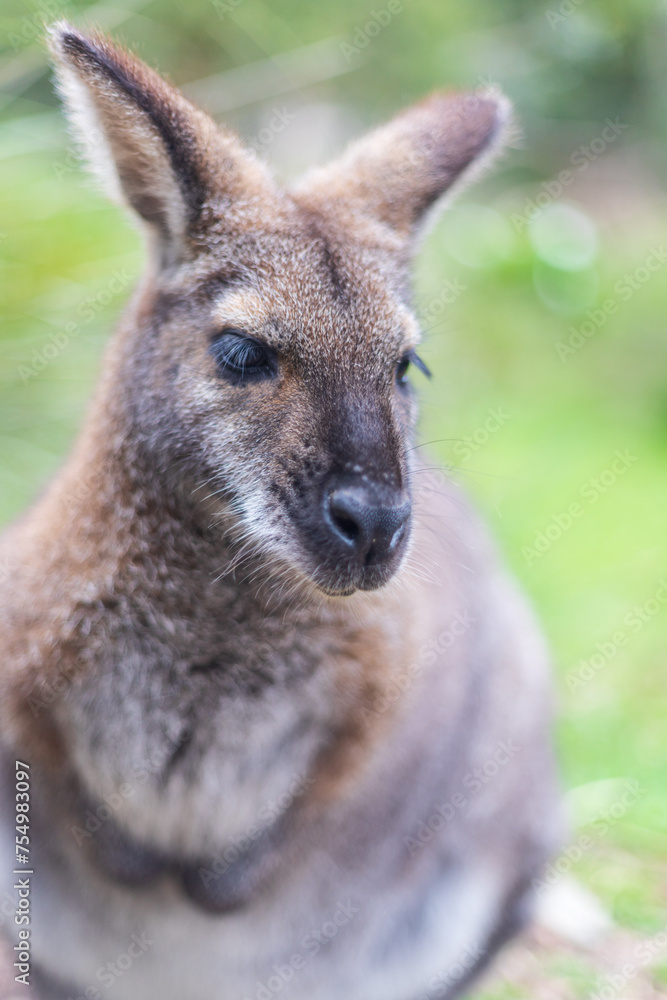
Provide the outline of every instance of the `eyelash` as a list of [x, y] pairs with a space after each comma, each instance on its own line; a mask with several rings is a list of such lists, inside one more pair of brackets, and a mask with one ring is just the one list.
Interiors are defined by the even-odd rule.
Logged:
[[432, 378], [432, 374], [430, 370], [414, 350], [408, 350], [398, 363], [396, 367], [396, 382], [401, 387], [406, 387], [408, 384], [407, 374], [411, 363], [428, 378]]
[[221, 372], [242, 381], [275, 375], [276, 368], [272, 353], [268, 347], [246, 336], [240, 331], [226, 329], [213, 338], [209, 350]]

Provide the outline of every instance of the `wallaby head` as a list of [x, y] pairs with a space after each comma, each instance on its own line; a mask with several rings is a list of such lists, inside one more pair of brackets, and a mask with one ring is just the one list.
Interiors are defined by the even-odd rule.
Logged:
[[136, 214], [149, 234], [151, 265], [140, 295], [108, 355], [104, 394], [163, 491], [198, 497], [210, 516], [212, 508], [241, 542], [288, 568], [295, 578], [335, 596], [379, 587], [396, 571], [407, 549], [410, 531], [410, 468], [415, 406], [407, 372], [410, 365], [427, 372], [417, 353], [419, 329], [410, 307], [408, 271], [415, 238], [435, 201], [500, 146], [508, 117], [507, 105], [497, 94], [459, 95], [436, 93], [355, 144], [334, 164], [314, 170], [289, 190], [279, 187], [255, 156], [140, 61], [99, 36], [85, 36], [64, 23], [50, 31], [61, 90], [95, 170]]

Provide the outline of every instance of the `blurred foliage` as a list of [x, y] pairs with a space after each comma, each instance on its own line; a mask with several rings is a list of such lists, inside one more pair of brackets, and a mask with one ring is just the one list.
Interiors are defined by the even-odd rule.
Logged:
[[[559, 675], [560, 745], [566, 786], [586, 792], [607, 779], [635, 779], [644, 792], [573, 869], [605, 900], [620, 923], [645, 932], [664, 924], [667, 842], [666, 636], [667, 598], [667, 258], [663, 258], [667, 209], [663, 179], [667, 159], [667, 4], [642, 0], [472, 0], [444, 5], [436, 0], [407, 0], [386, 24], [384, 0], [366, 7], [350, 0], [317, 5], [300, 0], [133, 0], [127, 3], [5, 0], [0, 18], [4, 50], [0, 56], [0, 186], [3, 325], [0, 335], [0, 519], [17, 515], [57, 466], [82, 419], [106, 338], [141, 267], [141, 241], [119, 212], [93, 191], [74, 161], [56, 105], [39, 37], [41, 20], [62, 16], [105, 28], [220, 112], [286, 174], [338, 150], [347, 138], [436, 86], [502, 85], [516, 105], [523, 136], [490, 177], [440, 220], [425, 239], [417, 271], [416, 301], [425, 331], [424, 355], [437, 377], [422, 391], [424, 415], [422, 437], [477, 499], [545, 621]], [[295, 116], [282, 133], [271, 134], [269, 122], [277, 107]], [[613, 471], [617, 451], [631, 455], [623, 472]]]

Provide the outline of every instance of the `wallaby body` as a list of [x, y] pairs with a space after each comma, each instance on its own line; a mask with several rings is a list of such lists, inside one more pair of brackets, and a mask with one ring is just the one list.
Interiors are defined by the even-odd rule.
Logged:
[[[403, 378], [418, 338], [406, 294], [410, 245], [420, 217], [445, 189], [498, 142], [504, 107], [497, 97], [432, 97], [288, 192], [278, 190], [257, 161], [145, 67], [101, 38], [87, 39], [65, 25], [52, 33], [63, 88], [76, 115], [88, 115], [122, 192], [152, 234], [153, 263], [106, 355], [101, 384], [75, 452], [43, 497], [0, 541], [0, 563], [9, 568], [0, 589], [4, 803], [13, 802], [14, 759], [29, 762], [31, 775], [32, 955], [35, 989], [44, 998], [105, 996], [117, 1000], [262, 1000], [277, 993], [295, 1000], [412, 1000], [454, 995], [523, 918], [530, 881], [556, 841], [558, 812], [550, 744], [549, 682], [540, 634], [461, 494], [444, 476], [419, 473], [411, 436], [415, 404]], [[14, 816], [3, 803], [3, 892], [13, 893]]]

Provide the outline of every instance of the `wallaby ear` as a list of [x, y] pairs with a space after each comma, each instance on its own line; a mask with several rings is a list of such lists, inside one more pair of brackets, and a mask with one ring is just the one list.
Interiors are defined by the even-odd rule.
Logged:
[[428, 209], [455, 183], [471, 179], [481, 167], [490, 161], [506, 140], [511, 127], [511, 106], [505, 97], [494, 89], [481, 94], [458, 94], [436, 93], [402, 112], [389, 122], [352, 144], [340, 159], [307, 174], [297, 189], [300, 197], [344, 203], [357, 215], [361, 213], [387, 224], [403, 236], [408, 238], [419, 225]]
[[234, 135], [223, 130], [146, 65], [99, 34], [84, 35], [63, 21], [49, 29], [50, 47], [55, 60], [58, 83], [80, 145], [93, 170], [104, 183], [109, 193], [127, 203], [158, 237], [163, 257], [168, 263], [188, 255], [188, 237], [195, 233], [209, 202], [222, 200], [226, 204], [249, 199], [271, 184], [265, 169]]

